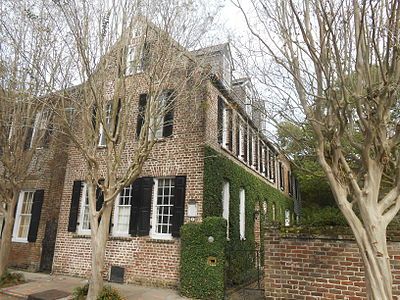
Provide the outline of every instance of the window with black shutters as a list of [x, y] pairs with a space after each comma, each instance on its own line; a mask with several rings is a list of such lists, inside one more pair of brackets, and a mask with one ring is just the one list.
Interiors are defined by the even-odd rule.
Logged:
[[283, 190], [284, 190], [285, 186], [284, 181], [284, 170], [282, 162], [280, 162], [278, 163], [279, 167], [278, 172], [279, 170], [279, 179], [280, 189]]

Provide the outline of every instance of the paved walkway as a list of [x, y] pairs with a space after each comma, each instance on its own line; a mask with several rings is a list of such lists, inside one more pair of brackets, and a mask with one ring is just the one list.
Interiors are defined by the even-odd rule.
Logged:
[[[73, 289], [78, 286], [83, 286], [87, 281], [81, 278], [57, 275], [49, 275], [40, 273], [20, 272], [24, 274], [25, 278], [28, 282], [26, 283], [11, 287], [0, 289], [0, 293], [7, 295], [25, 299], [30, 295], [49, 290], [57, 290], [67, 292], [72, 294]], [[176, 300], [189, 299], [187, 298], [180, 297], [177, 291], [169, 289], [156, 288], [146, 287], [128, 284], [110, 284], [119, 290], [122, 295], [128, 300]], [[1, 299], [8, 299], [6, 298], [0, 298]]]

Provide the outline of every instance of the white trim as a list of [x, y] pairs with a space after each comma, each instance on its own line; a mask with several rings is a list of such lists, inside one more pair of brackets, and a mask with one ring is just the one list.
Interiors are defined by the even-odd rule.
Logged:
[[[152, 203], [152, 216], [151, 223], [150, 238], [154, 239], [158, 239], [171, 240], [173, 239], [172, 234], [173, 233], [158, 233], [156, 232], [157, 224], [157, 204], [158, 190], [159, 180], [162, 179], [170, 179], [175, 180], [175, 178], [173, 177], [164, 177], [160, 178], [154, 178], [153, 192]], [[171, 216], [170, 222], [172, 222], [172, 217], [174, 216]]]
[[239, 209], [239, 222], [240, 236], [240, 240], [244, 240], [246, 239], [245, 236], [245, 190], [242, 188], [240, 188], [239, 193], [240, 204]]
[[230, 186], [229, 182], [225, 181], [223, 182], [222, 197], [222, 206], [223, 210], [222, 213], [222, 217], [227, 221], [226, 234], [227, 239], [229, 240], [229, 220], [230, 192]]
[[[117, 227], [119, 214], [120, 205], [119, 204], [121, 193], [119, 193], [115, 200], [114, 206], [113, 219], [112, 235], [115, 236], [124, 237], [128, 237], [130, 236], [129, 231], [129, 222], [128, 224], [128, 228], [126, 232], [121, 231], [117, 231]], [[132, 191], [132, 186], [129, 186], [130, 190], [131, 188], [130, 195], [130, 201], [132, 201], [132, 195], [133, 189]], [[129, 204], [131, 205], [124, 205], [124, 207], [129, 207], [130, 210], [131, 208], [132, 203]], [[130, 219], [130, 213], [129, 215], [129, 221]]]
[[[86, 197], [87, 191], [87, 184], [83, 182], [83, 186], [82, 191], [80, 197], [80, 201], [79, 218], [79, 224], [77, 229], [77, 233], [81, 235], [90, 235], [91, 233], [91, 229], [82, 229], [83, 222], [84, 218], [84, 210]], [[89, 217], [89, 225], [90, 223], [90, 215]], [[90, 213], [90, 208], [88, 213], [89, 215]]]
[[[12, 238], [12, 242], [15, 242], [28, 243], [29, 228], [30, 226], [31, 220], [31, 218], [29, 222], [27, 235], [25, 238], [17, 237], [20, 226], [21, 216], [22, 204], [24, 197], [25, 193], [33, 192], [32, 200], [32, 204], [33, 206], [33, 199], [35, 191], [36, 190], [22, 190], [19, 195], [18, 200], [14, 224]], [[32, 207], [31, 205], [31, 210], [30, 214], [32, 217]]]

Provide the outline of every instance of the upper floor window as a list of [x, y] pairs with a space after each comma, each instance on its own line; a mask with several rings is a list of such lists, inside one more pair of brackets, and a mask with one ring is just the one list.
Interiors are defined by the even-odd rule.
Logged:
[[[25, 143], [25, 150], [33, 147], [44, 147], [48, 145], [51, 128], [50, 127], [50, 113], [48, 110], [44, 110], [37, 113], [34, 120], [33, 125], [27, 127], [27, 131]], [[9, 137], [11, 137], [12, 133], [12, 127], [10, 130]]]
[[244, 126], [243, 124], [239, 119], [238, 124], [238, 150], [239, 148], [238, 155], [241, 160], [242, 159], [244, 158]]
[[239, 201], [240, 199], [239, 208], [239, 224], [240, 238], [241, 240], [245, 240], [245, 191], [242, 187], [239, 191]]
[[106, 107], [104, 125], [100, 123], [99, 132], [99, 141], [98, 146], [102, 147], [106, 146], [106, 129], [109, 129], [111, 124], [112, 114], [112, 104], [110, 103], [108, 103]]
[[269, 160], [268, 169], [269, 179], [274, 182], [275, 182], [275, 178], [276, 168], [275, 169], [276, 163], [276, 157], [274, 152], [270, 150], [269, 151]]
[[144, 43], [143, 45], [129, 45], [127, 48], [126, 66], [126, 70], [125, 74], [127, 75], [131, 75], [143, 72], [146, 68], [148, 63], [149, 57], [149, 47], [148, 43]]
[[230, 199], [229, 182], [223, 182], [222, 197], [222, 216], [227, 222], [227, 237], [229, 240], [229, 207]]
[[139, 110], [137, 122], [137, 136], [139, 137], [143, 126], [145, 122], [146, 111], [148, 103], [151, 105], [150, 110], [150, 120], [148, 130], [148, 139], [159, 139], [165, 137], [171, 136], [173, 129], [173, 118], [174, 114], [173, 109], [173, 101], [175, 101], [174, 94], [172, 90], [164, 90], [158, 97], [151, 101], [157, 101], [151, 103], [148, 101], [150, 97], [146, 94], [141, 94], [139, 98]]
[[281, 190], [284, 190], [285, 189], [284, 174], [284, 168], [282, 162], [280, 162], [278, 163], [279, 167], [278, 169], [279, 175], [279, 186]]

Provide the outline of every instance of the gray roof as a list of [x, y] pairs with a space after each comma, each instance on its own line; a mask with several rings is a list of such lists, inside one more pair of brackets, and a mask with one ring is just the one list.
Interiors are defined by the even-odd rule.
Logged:
[[191, 51], [191, 53], [197, 56], [198, 56], [215, 53], [216, 52], [220, 52], [224, 51], [229, 44], [230, 43], [224, 43], [222, 44], [214, 45], [199, 49]]

